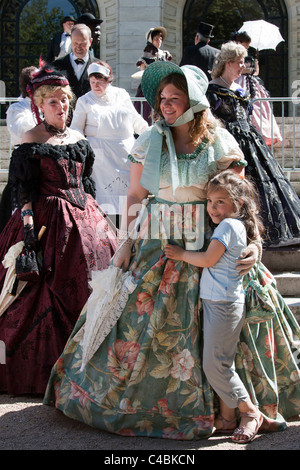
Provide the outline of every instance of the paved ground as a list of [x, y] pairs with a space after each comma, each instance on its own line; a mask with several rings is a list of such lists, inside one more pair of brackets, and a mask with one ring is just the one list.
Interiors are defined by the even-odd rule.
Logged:
[[247, 445], [239, 445], [231, 442], [230, 438], [222, 436], [214, 436], [206, 440], [190, 442], [148, 438], [122, 437], [100, 431], [70, 419], [54, 408], [42, 404], [42, 399], [37, 398], [12, 397], [5, 395], [0, 395], [0, 450], [102, 450], [105, 457], [110, 458], [114, 452], [119, 451], [118, 455], [127, 455], [136, 451], [155, 451], [156, 455], [172, 453], [181, 454], [188, 454], [200, 450], [300, 450], [300, 417], [293, 421], [288, 423], [288, 428], [285, 432], [270, 433], [257, 436], [253, 442]]

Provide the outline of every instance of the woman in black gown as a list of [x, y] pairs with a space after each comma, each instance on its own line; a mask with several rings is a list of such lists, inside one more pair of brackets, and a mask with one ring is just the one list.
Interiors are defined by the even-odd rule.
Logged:
[[222, 121], [226, 128], [236, 139], [248, 163], [246, 174], [251, 176], [256, 184], [260, 194], [262, 216], [265, 227], [264, 239], [266, 246], [279, 246], [296, 244], [300, 243], [300, 200], [261, 135], [250, 121], [251, 108], [250, 95], [234, 81], [240, 76], [244, 66], [244, 60], [248, 51], [241, 45], [231, 41], [222, 45], [221, 51], [215, 62], [211, 75], [213, 79], [209, 84], [207, 95], [213, 114]]

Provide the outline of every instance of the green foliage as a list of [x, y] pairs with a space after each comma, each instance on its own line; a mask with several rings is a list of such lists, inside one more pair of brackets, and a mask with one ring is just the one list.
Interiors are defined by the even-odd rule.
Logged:
[[[48, 0], [32, 0], [24, 8], [20, 17], [20, 27], [19, 34], [21, 43], [26, 43], [26, 55], [32, 55], [39, 57], [40, 54], [44, 56], [47, 51], [47, 45], [55, 33], [62, 30], [61, 21], [64, 15], [64, 11], [58, 6], [56, 6], [50, 10], [48, 10]], [[20, 56], [24, 54], [25, 50], [20, 53]]]
[[44, 41], [48, 35], [51, 36], [53, 32], [61, 29], [60, 22], [61, 12], [60, 7], [56, 7], [49, 13], [47, 9], [47, 0], [32, 0], [23, 10], [20, 19], [20, 40], [25, 42], [31, 42], [36, 40], [40, 40]]
[[57, 32], [62, 31], [61, 20], [65, 14], [70, 14], [76, 16], [75, 12], [64, 11], [62, 2], [49, 9], [49, 4], [48, 0], [31, 0], [23, 7], [19, 20], [18, 45], [16, 41], [15, 19], [17, 10], [20, 6], [18, 1], [11, 2], [10, 7], [6, 9], [3, 24], [3, 33], [1, 37], [1, 41], [4, 51], [2, 59], [1, 79], [5, 81], [7, 96], [18, 96], [19, 92], [18, 87], [18, 77], [22, 68], [33, 65], [39, 66], [39, 56], [46, 57], [48, 44], [51, 39]]

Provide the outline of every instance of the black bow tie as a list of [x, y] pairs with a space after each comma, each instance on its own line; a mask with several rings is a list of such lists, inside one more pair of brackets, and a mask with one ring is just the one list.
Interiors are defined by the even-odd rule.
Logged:
[[68, 33], [65, 33], [66, 38], [67, 37], [72, 36]]
[[78, 59], [75, 59], [75, 63], [78, 64], [83, 64], [86, 62], [82, 59], [80, 58], [76, 58]]

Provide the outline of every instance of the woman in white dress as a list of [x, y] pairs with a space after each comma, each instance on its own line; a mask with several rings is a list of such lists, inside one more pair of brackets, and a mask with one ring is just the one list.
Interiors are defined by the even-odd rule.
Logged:
[[21, 143], [23, 135], [29, 130], [36, 126], [36, 121], [32, 112], [31, 105], [31, 101], [26, 88], [31, 79], [32, 74], [38, 70], [36, 66], [28, 66], [30, 67], [23, 68], [19, 77], [20, 96], [17, 101], [9, 106], [6, 115], [6, 119], [7, 129], [10, 135], [11, 143], [12, 148]]
[[91, 64], [88, 69], [91, 91], [78, 98], [70, 127], [79, 131], [85, 135], [89, 141], [95, 154], [95, 161], [92, 175], [96, 183], [96, 200], [119, 226], [118, 217], [113, 217], [121, 214], [129, 185], [130, 173], [130, 163], [128, 156], [135, 141], [134, 134], [140, 135], [148, 126], [147, 122], [135, 110], [128, 92], [124, 89], [112, 86], [113, 76], [111, 67], [103, 61], [98, 61]]
[[[14, 147], [20, 144], [23, 136], [26, 132], [35, 127], [37, 123], [31, 108], [31, 100], [27, 92], [26, 88], [31, 79], [32, 73], [38, 70], [35, 66], [28, 66], [30, 67], [23, 68], [20, 74], [19, 79], [20, 96], [17, 102], [12, 103], [8, 108], [6, 114], [6, 123], [10, 138], [10, 148], [13, 152]], [[12, 213], [11, 192], [9, 184], [7, 184], [2, 192], [0, 206], [0, 232], [2, 232]]]

